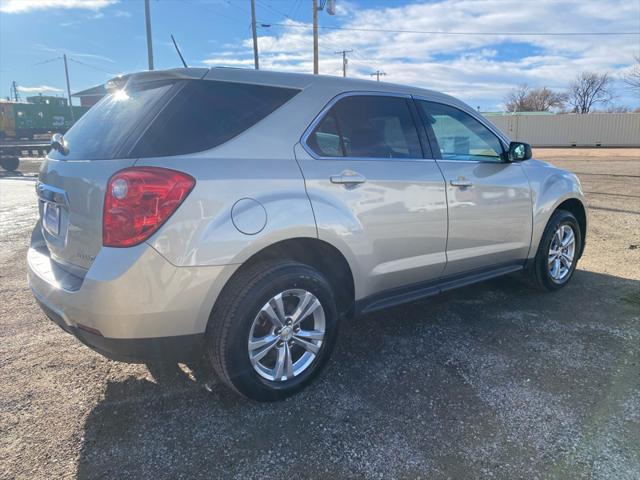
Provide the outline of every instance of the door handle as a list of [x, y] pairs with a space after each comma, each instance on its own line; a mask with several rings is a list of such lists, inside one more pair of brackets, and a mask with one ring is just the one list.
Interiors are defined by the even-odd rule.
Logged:
[[459, 177], [458, 179], [454, 180], [450, 180], [450, 185], [463, 188], [465, 187], [469, 187], [473, 186], [473, 182], [469, 180]]
[[338, 184], [342, 184], [348, 186], [352, 186], [366, 182], [366, 178], [362, 175], [356, 172], [350, 170], [346, 170], [339, 174], [330, 176], [331, 183]]

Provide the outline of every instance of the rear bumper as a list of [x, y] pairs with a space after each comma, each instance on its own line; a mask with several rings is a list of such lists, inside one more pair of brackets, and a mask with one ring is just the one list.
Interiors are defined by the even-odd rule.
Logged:
[[27, 258], [29, 286], [42, 309], [52, 321], [90, 347], [105, 356], [119, 361], [136, 362], [159, 359], [174, 360], [190, 360], [201, 356], [204, 335], [211, 310], [223, 285], [234, 270], [234, 266], [175, 267], [146, 243], [133, 247], [120, 249], [102, 248], [88, 271], [82, 276], [67, 272], [51, 259], [36, 226]]
[[185, 335], [166, 337], [129, 339], [109, 338], [93, 333], [78, 327], [67, 324], [61, 315], [53, 310], [36, 295], [36, 300], [46, 316], [66, 332], [74, 336], [84, 344], [93, 350], [110, 359], [122, 362], [133, 363], [141, 363], [154, 360], [171, 361], [188, 361], [200, 359], [204, 353], [204, 334]]

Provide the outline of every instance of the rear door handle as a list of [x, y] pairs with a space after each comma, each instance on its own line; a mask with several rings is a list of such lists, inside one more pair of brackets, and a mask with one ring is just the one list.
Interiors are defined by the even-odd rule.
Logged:
[[473, 186], [473, 182], [469, 180], [463, 178], [459, 178], [455, 180], [450, 180], [450, 185], [458, 187], [469, 187]]
[[330, 176], [331, 183], [338, 184], [343, 184], [349, 186], [365, 183], [367, 179], [362, 175], [357, 172], [346, 170], [339, 174]]

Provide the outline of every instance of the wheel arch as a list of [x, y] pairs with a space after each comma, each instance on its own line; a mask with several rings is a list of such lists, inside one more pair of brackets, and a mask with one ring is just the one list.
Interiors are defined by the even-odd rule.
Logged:
[[577, 255], [579, 259], [583, 254], [586, 242], [587, 226], [587, 216], [586, 209], [582, 201], [577, 198], [568, 198], [560, 203], [554, 210], [553, 212], [560, 210], [564, 210], [573, 214], [578, 222], [580, 229], [581, 239], [580, 250]]
[[349, 316], [353, 311], [355, 299], [355, 288], [352, 270], [346, 258], [336, 247], [325, 241], [311, 237], [297, 237], [276, 242], [257, 251], [242, 263], [226, 282], [225, 288], [236, 275], [257, 263], [267, 260], [279, 259], [296, 261], [312, 267], [318, 270], [327, 278], [335, 293], [338, 310], [341, 316]]

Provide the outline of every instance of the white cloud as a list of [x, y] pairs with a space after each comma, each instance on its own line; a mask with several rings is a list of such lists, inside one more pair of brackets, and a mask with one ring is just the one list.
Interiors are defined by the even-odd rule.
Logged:
[[0, 12], [9, 13], [23, 13], [35, 10], [54, 9], [77, 9], [98, 10], [114, 4], [119, 3], [119, 0], [2, 0], [0, 7]]
[[131, 16], [132, 16], [130, 12], [123, 10], [115, 10], [114, 13], [114, 17], [119, 18], [131, 18]]
[[63, 90], [59, 88], [46, 85], [34, 86], [28, 87], [30, 86], [23, 86], [19, 85], [17, 88], [19, 92], [28, 93], [56, 93], [63, 92]]
[[[320, 72], [326, 74], [340, 74], [342, 63], [335, 50], [354, 49], [349, 56], [349, 76], [366, 78], [377, 69], [387, 72], [385, 80], [444, 91], [485, 108], [498, 108], [508, 90], [520, 83], [562, 89], [580, 72], [586, 70], [605, 72], [618, 76], [640, 52], [640, 36], [540, 36], [496, 35], [495, 32], [638, 32], [639, 3], [623, 0], [593, 1], [579, 0], [540, 0], [523, 2], [450, 0], [435, 2], [417, 2], [385, 8], [357, 8], [345, 2], [335, 18], [341, 27], [361, 30], [342, 30], [320, 29]], [[262, 29], [259, 43], [261, 68], [309, 73], [312, 68], [311, 31], [308, 25], [286, 20], [287, 26]], [[231, 47], [202, 62], [208, 65], [252, 65], [251, 41], [249, 37], [239, 45]], [[490, 35], [447, 35], [403, 32], [395, 33], [387, 30], [403, 30], [441, 32], [483, 32]], [[321, 13], [320, 25], [327, 21]]]

